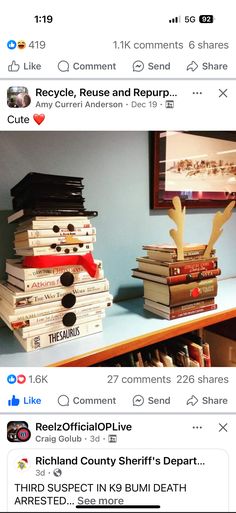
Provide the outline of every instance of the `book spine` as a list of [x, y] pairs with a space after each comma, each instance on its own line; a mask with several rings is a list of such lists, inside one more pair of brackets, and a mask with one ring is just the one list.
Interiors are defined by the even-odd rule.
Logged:
[[[84, 272], [84, 267], [80, 265], [75, 265], [67, 267], [68, 266], [63, 266], [47, 268], [23, 268], [19, 267], [15, 268], [14, 266], [7, 262], [6, 263], [6, 273], [17, 277], [22, 280], [29, 280], [49, 276], [54, 276], [58, 275], [61, 276], [65, 272], [70, 272], [73, 274]], [[94, 260], [99, 269], [103, 268], [102, 267], [102, 260]]]
[[56, 344], [89, 335], [102, 331], [102, 321], [100, 320], [87, 323], [70, 328], [66, 328], [62, 330], [57, 331], [46, 334], [39, 335], [32, 337], [23, 338], [17, 332], [14, 332], [15, 336], [22, 344], [26, 351], [30, 351], [37, 350], [41, 348], [56, 345]]
[[199, 362], [198, 362], [195, 360], [191, 358], [190, 359], [190, 367], [200, 367]]
[[76, 236], [72, 236], [67, 236], [58, 237], [50, 238], [34, 238], [30, 239], [20, 240], [15, 239], [14, 244], [15, 248], [19, 249], [20, 248], [39, 248], [47, 246], [51, 246], [51, 244], [64, 245], [73, 244], [73, 245], [91, 243], [96, 242], [96, 237], [95, 235], [91, 235], [87, 236], [83, 235], [79, 236], [79, 239], [75, 238], [74, 242], [70, 242], [66, 239], [69, 237], [73, 238]]
[[[44, 246], [42, 247], [37, 247], [31, 248], [31, 250], [26, 249], [15, 248], [15, 251], [17, 255], [32, 255], [34, 256], [59, 254], [57, 248], [58, 247], [52, 248], [49, 246]], [[72, 248], [76, 247], [76, 254], [85, 254], [85, 253], [93, 251], [93, 244], [91, 243], [85, 244], [81, 245], [81, 246], [77, 244], [73, 245], [65, 245], [61, 246], [61, 248], [60, 255], [68, 252], [68, 254], [72, 251], [73, 254], [75, 254], [73, 249]]]
[[204, 362], [206, 367], [211, 367], [211, 360], [210, 347], [209, 343], [205, 342], [204, 341], [202, 346], [203, 348]]
[[[60, 287], [62, 286], [60, 279], [60, 276], [56, 277], [57, 276], [49, 278], [44, 278], [36, 280], [24, 281], [24, 290], [27, 291], [33, 291], [41, 289], [45, 289], [49, 288]], [[76, 284], [77, 283], [90, 281], [94, 281], [98, 279], [103, 279], [104, 277], [104, 271], [99, 269], [97, 277], [95, 278], [92, 277], [84, 270], [79, 273], [73, 274], [74, 278], [74, 283]]]
[[191, 273], [172, 276], [167, 277], [167, 284], [169, 285], [173, 285], [181, 283], [187, 283], [198, 280], [208, 279], [214, 277], [215, 277], [221, 274], [221, 270], [218, 268], [219, 269], [206, 270], [198, 272], [193, 272]]
[[[46, 313], [43, 315], [37, 314], [39, 316], [24, 320], [18, 320], [11, 322], [11, 327], [14, 329], [18, 329], [26, 327], [35, 327], [39, 326], [43, 324], [55, 324], [61, 321], [62, 317], [65, 315], [66, 311], [61, 310], [58, 312]], [[82, 306], [75, 309], [70, 309], [70, 313], [74, 313], [78, 318], [84, 315], [91, 315], [92, 311], [99, 315], [105, 308], [112, 306], [112, 301], [104, 302]]]
[[197, 282], [196, 281], [189, 284], [184, 284], [174, 285], [171, 287], [169, 287], [170, 297], [170, 306], [179, 305], [187, 303], [192, 303], [198, 300], [210, 298], [217, 296], [217, 281], [216, 277], [211, 279], [201, 280]]
[[193, 310], [197, 308], [201, 308], [203, 306], [209, 306], [213, 304], [214, 304], [214, 298], [209, 298], [199, 301], [197, 301], [193, 303], [189, 303], [181, 305], [171, 307], [170, 309], [171, 313], [187, 311]]
[[35, 305], [40, 303], [44, 303], [61, 300], [66, 294], [72, 294], [76, 296], [80, 296], [98, 293], [99, 292], [104, 292], [109, 290], [109, 281], [105, 279], [100, 281], [89, 282], [83, 285], [76, 285], [73, 287], [68, 287], [66, 290], [61, 288], [53, 289], [48, 289], [45, 293], [41, 292], [26, 296], [26, 295], [15, 297], [11, 294], [7, 294], [7, 300], [11, 302], [15, 307], [23, 307]]
[[[155, 260], [162, 261], [178, 262], [177, 253], [165, 252], [156, 251], [152, 250], [148, 250], [147, 253], [148, 257]], [[189, 260], [195, 260], [202, 259], [204, 254], [204, 250], [194, 250], [192, 251], [185, 251], [184, 254], [184, 259]], [[212, 250], [211, 254], [212, 258], [215, 254], [215, 250]]]
[[211, 305], [207, 305], [199, 307], [194, 309], [181, 311], [177, 311], [173, 313], [171, 313], [169, 319], [172, 320], [196, 314], [204, 313], [205, 312], [215, 310], [217, 307], [216, 303]]
[[203, 351], [201, 346], [195, 343], [191, 343], [191, 341], [188, 346], [189, 348], [189, 354], [191, 358], [195, 360], [199, 363], [200, 367], [204, 367], [204, 364]]
[[195, 272], [199, 272], [203, 271], [212, 270], [217, 268], [217, 260], [218, 259], [215, 258], [208, 260], [191, 261], [187, 263], [183, 262], [179, 264], [175, 263], [173, 264], [169, 264], [169, 275], [171, 276], [175, 276], [181, 274], [187, 274]]
[[[25, 308], [19, 308], [11, 312], [11, 310], [9, 311], [10, 304], [4, 300], [5, 304], [7, 304], [7, 309], [1, 308], [1, 301], [0, 304], [0, 317], [1, 315], [1, 310], [8, 318], [11, 323], [17, 322], [26, 321], [30, 319], [35, 319], [40, 316], [53, 314], [58, 313], [66, 313], [68, 310], [63, 307], [60, 301], [55, 301], [51, 303], [39, 305], [35, 305], [31, 307]], [[109, 307], [111, 305], [113, 300], [112, 295], [107, 292], [99, 292], [101, 293], [91, 294], [87, 296], [81, 296], [76, 298], [76, 302], [74, 308], [79, 309], [84, 306], [89, 306], [91, 307], [96, 304], [107, 302]], [[70, 312], [73, 309], [69, 309]]]
[[[62, 320], [62, 315], [59, 321], [60, 322], [45, 323], [43, 327], [42, 326], [32, 327], [24, 327], [19, 329], [19, 333], [23, 338], [27, 338], [47, 333], [50, 331], [58, 331], [63, 330], [67, 328], [63, 323]], [[104, 318], [105, 314], [104, 311], [99, 311], [101, 312], [96, 312], [77, 317], [76, 320], [76, 324], [82, 324], [95, 321]]]
[[173, 364], [173, 360], [171, 356], [165, 354], [160, 351], [159, 350], [160, 358], [161, 362], [162, 362], [164, 367], [171, 367], [175, 366]]
[[51, 229], [45, 230], [47, 229], [37, 230], [28, 230], [20, 232], [15, 232], [15, 236], [16, 240], [22, 240], [23, 234], [24, 232], [24, 239], [39, 238], [53, 237], [54, 238], [61, 237], [69, 235], [76, 236], [83, 236], [96, 235], [96, 228], [94, 227], [89, 227], [85, 228], [83, 227], [79, 228], [79, 227], [74, 230], [75, 231], [70, 231], [66, 228], [62, 228], [58, 227], [60, 231], [56, 232]]
[[[47, 229], [52, 230], [52, 229], [54, 225], [58, 226], [59, 229], [67, 229], [68, 227], [68, 220], [59, 220], [61, 219], [53, 220], [48, 218], [48, 220], [42, 220], [38, 221], [34, 220], [30, 221], [26, 221], [19, 224], [16, 228], [15, 232], [20, 232], [28, 230], [26, 229], [35, 230], [43, 230]], [[92, 226], [89, 220], [87, 219], [82, 219], [78, 218], [77, 220], [73, 220], [72, 222], [75, 230], [83, 228], [91, 228]]]
[[211, 367], [211, 361], [210, 357], [204, 354], [203, 355], [204, 363], [204, 367]]

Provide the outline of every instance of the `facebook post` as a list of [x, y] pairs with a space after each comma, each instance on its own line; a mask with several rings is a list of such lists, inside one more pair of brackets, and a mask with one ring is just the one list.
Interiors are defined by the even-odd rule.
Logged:
[[112, 4], [105, 0], [87, 5], [71, 0], [64, 5], [49, 6], [47, 2], [26, 2], [23, 12], [13, 0], [14, 16], [10, 17], [8, 6], [3, 4], [0, 24], [2, 34], [0, 146], [0, 234], [0, 315], [1, 421], [0, 442], [4, 475], [1, 481], [0, 512], [26, 511], [157, 512], [236, 512], [234, 431], [235, 415], [236, 320], [235, 213], [236, 199], [235, 60], [234, 11], [230, 1], [218, 6], [201, 0], [191, 7], [186, 0], [161, 6], [155, 1]]

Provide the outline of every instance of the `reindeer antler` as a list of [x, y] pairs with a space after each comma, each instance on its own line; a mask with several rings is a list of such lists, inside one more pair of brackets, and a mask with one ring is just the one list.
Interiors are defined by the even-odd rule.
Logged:
[[233, 209], [235, 205], [235, 201], [231, 201], [224, 210], [223, 212], [218, 211], [215, 215], [213, 219], [211, 235], [206, 249], [204, 253], [204, 258], [210, 258], [211, 252], [215, 243], [216, 242], [223, 231], [221, 228], [226, 221], [228, 221], [231, 216], [232, 212], [232, 208]]
[[172, 229], [168, 232], [174, 241], [177, 247], [177, 259], [179, 260], [183, 260], [184, 258], [183, 235], [184, 228], [185, 212], [185, 206], [182, 210], [182, 207], [180, 199], [178, 196], [174, 196], [172, 200], [173, 205], [175, 209], [169, 209], [168, 212], [169, 217], [175, 222], [177, 226], [177, 231], [176, 229]]

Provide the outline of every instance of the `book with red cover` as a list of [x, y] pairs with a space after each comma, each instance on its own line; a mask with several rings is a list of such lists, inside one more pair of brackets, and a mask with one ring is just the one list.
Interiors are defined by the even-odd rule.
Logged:
[[143, 280], [147, 280], [155, 282], [169, 285], [173, 285], [181, 283], [189, 283], [193, 281], [201, 280], [210, 278], [218, 276], [221, 274], [221, 269], [217, 269], [207, 270], [199, 272], [195, 272], [187, 274], [182, 274], [174, 276], [161, 276], [141, 271], [137, 268], [132, 270], [132, 277], [138, 278]]
[[189, 303], [193, 303], [201, 300], [215, 297], [217, 294], [217, 278], [210, 278], [212, 279], [200, 280], [200, 281], [169, 286], [164, 284], [156, 283], [147, 280], [143, 280], [144, 286], [144, 298], [161, 303], [168, 306], [175, 306]]
[[136, 259], [138, 262], [138, 267], [140, 271], [148, 272], [154, 274], [162, 276], [177, 276], [181, 274], [187, 274], [197, 272], [201, 272], [207, 270], [212, 270], [218, 267], [216, 257], [208, 259], [198, 260], [191, 260], [189, 261], [185, 260], [171, 263], [165, 262], [161, 262], [161, 263], [156, 260], [145, 257], [141, 257]]

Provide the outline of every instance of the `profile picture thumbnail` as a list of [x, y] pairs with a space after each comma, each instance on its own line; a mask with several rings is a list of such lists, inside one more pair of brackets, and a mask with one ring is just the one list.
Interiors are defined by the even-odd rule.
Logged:
[[28, 91], [27, 87], [21, 86], [12, 86], [8, 88], [7, 93], [7, 103], [8, 107], [13, 108], [25, 108], [29, 106], [31, 102], [31, 98]]
[[23, 421], [9, 421], [7, 425], [7, 440], [10, 442], [25, 442], [29, 440], [31, 436], [31, 433], [27, 422]]

